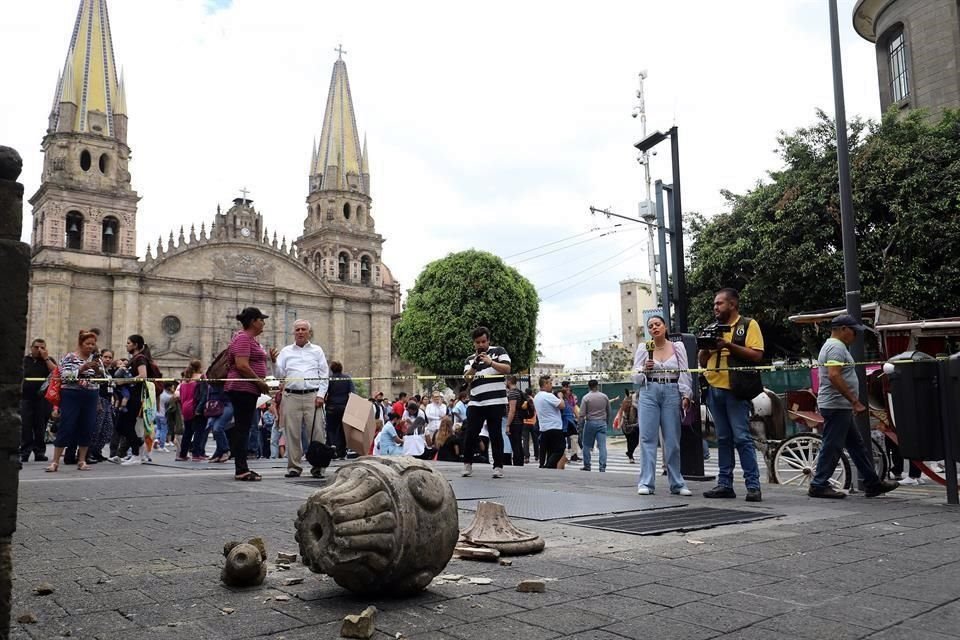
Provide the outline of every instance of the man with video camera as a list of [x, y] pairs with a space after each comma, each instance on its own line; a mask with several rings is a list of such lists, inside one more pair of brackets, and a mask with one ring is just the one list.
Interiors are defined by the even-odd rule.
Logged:
[[711, 369], [704, 374], [708, 383], [707, 405], [715, 425], [717, 436], [719, 469], [717, 486], [703, 494], [707, 498], [737, 498], [733, 487], [734, 447], [738, 452], [747, 491], [746, 502], [761, 502], [762, 498], [756, 453], [749, 426], [751, 399], [763, 391], [758, 372], [736, 370], [761, 362], [764, 350], [763, 336], [756, 320], [740, 316], [738, 290], [724, 287], [716, 293], [713, 306], [716, 323], [704, 329], [698, 340], [698, 359], [701, 367]]
[[472, 466], [473, 456], [482, 427], [486, 422], [492, 448], [493, 478], [503, 478], [503, 422], [508, 404], [506, 381], [506, 376], [511, 372], [511, 359], [504, 348], [490, 345], [490, 330], [482, 326], [477, 328], [471, 333], [476, 352], [465, 361], [464, 376], [469, 386], [470, 397], [467, 416], [467, 427], [464, 440], [464, 477], [472, 476]]

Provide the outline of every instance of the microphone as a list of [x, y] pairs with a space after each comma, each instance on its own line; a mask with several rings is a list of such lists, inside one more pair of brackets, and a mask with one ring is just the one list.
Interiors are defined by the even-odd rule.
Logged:
[[655, 341], [651, 339], [646, 342], [646, 349], [648, 353], [648, 360], [653, 361], [653, 356], [656, 345], [655, 346]]

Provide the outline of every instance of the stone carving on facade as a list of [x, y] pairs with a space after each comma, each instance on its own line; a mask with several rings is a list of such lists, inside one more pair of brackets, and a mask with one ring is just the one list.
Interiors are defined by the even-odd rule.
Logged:
[[237, 252], [215, 255], [213, 262], [219, 274], [229, 278], [253, 282], [272, 280], [275, 268], [265, 257]]
[[408, 595], [421, 591], [443, 570], [451, 558], [459, 535], [456, 499], [448, 481], [430, 465], [410, 457], [386, 458], [365, 457], [339, 470], [331, 484], [313, 494], [299, 510], [296, 522], [296, 537], [304, 563], [314, 572], [330, 575], [340, 586], [360, 594]]

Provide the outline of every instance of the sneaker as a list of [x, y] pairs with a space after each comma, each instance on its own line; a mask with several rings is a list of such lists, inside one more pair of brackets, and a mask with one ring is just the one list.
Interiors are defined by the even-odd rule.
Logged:
[[808, 489], [808, 496], [814, 498], [839, 499], [844, 499], [847, 494], [836, 490], [831, 487], [818, 487], [810, 486]]
[[122, 459], [118, 456], [115, 455], [108, 458], [107, 457], [107, 461], [108, 461], [115, 464], [120, 464], [122, 463]]
[[[42, 454], [35, 454], [34, 461], [37, 462], [46, 462], [48, 461], [48, 457], [46, 455]], [[25, 462], [26, 460], [27, 459], [22, 460]]]
[[754, 489], [747, 489], [747, 492], [745, 500], [747, 502], [762, 502], [762, 496], [761, 489], [758, 488]]
[[592, 470], [588, 467], [581, 467], [580, 471], [586, 471], [588, 472]]
[[140, 458], [136, 457], [130, 456], [119, 463], [124, 466], [135, 465], [141, 464]]
[[637, 490], [637, 495], [650, 495], [654, 494], [654, 490], [653, 490], [646, 486], [640, 485]]
[[922, 477], [919, 477], [915, 478], [917, 484], [919, 485], [923, 485], [928, 483], [927, 479]]
[[502, 468], [494, 468], [493, 472], [492, 477], [496, 479], [499, 478], [503, 478], [504, 474]]
[[692, 492], [686, 487], [683, 487], [678, 490], [671, 492], [675, 495], [683, 496], [684, 497], [688, 497], [692, 496]]
[[885, 493], [887, 493], [896, 489], [900, 486], [900, 483], [889, 481], [881, 481], [880, 483], [865, 490], [865, 497], [870, 498], [876, 497]]
[[472, 476], [472, 464], [470, 463], [465, 463], [463, 471], [461, 475], [463, 477], [468, 477]]
[[152, 459], [150, 455], [146, 453], [141, 453], [140, 456], [140, 461], [141, 463], [152, 462]]
[[704, 498], [716, 498], [731, 499], [736, 498], [736, 494], [733, 488], [719, 485], [712, 489], [703, 493]]
[[310, 473], [312, 477], [320, 479], [324, 478], [324, 468], [318, 467], [312, 467]]
[[301, 473], [301, 472], [295, 469], [289, 469], [284, 475], [285, 478], [295, 478], [300, 477]]
[[896, 481], [899, 485], [910, 486], [914, 486], [920, 484], [917, 478], [908, 477], [900, 480]]

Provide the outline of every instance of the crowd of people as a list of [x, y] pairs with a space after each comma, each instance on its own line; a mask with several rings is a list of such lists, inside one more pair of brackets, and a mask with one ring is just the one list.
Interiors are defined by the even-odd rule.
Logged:
[[[398, 396], [389, 402], [381, 391], [371, 398], [377, 434], [368, 452], [349, 450], [344, 427], [345, 411], [356, 386], [339, 361], [328, 361], [321, 346], [311, 342], [312, 326], [302, 318], [294, 323], [292, 343], [280, 349], [265, 349], [258, 340], [269, 316], [249, 306], [235, 316], [241, 327], [205, 370], [199, 360], [190, 361], [178, 380], [161, 385], [159, 369], [141, 335], [129, 335], [124, 358], [115, 358], [112, 350], [98, 348], [99, 331], [80, 330], [75, 349], [56, 361], [47, 354], [43, 339], [34, 340], [24, 362], [21, 461], [46, 461], [45, 424], [55, 433], [53, 458], [46, 471], [57, 472], [62, 461], [84, 471], [105, 460], [127, 465], [151, 461], [155, 452], [174, 454], [177, 461], [225, 463], [233, 459], [237, 481], [259, 481], [262, 477], [248, 466], [249, 457], [286, 458], [286, 478], [299, 477], [308, 464], [311, 476], [322, 477], [330, 461], [362, 455], [407, 455], [424, 459], [463, 463], [463, 477], [472, 476], [474, 463], [491, 464], [494, 479], [504, 476], [504, 467], [534, 463], [543, 468], [564, 468], [568, 462], [582, 462], [581, 470], [593, 471], [593, 448], [597, 447], [599, 473], [607, 470], [606, 440], [612, 401], [592, 379], [588, 393], [579, 401], [567, 381], [555, 389], [551, 376], [539, 377], [537, 391], [519, 388], [507, 350], [491, 343], [491, 329], [479, 327], [472, 332], [474, 351], [464, 359], [462, 390]], [[713, 311], [721, 334], [695, 354], [708, 384], [704, 398], [716, 430], [719, 467], [718, 485], [703, 494], [707, 498], [736, 498], [733, 480], [736, 450], [742, 469], [747, 502], [762, 501], [758, 463], [749, 425], [750, 404], [759, 375], [744, 366], [762, 360], [764, 339], [756, 321], [739, 315], [739, 292], [725, 287], [716, 293]], [[680, 424], [693, 403], [690, 360], [683, 343], [668, 339], [665, 318], [653, 314], [646, 325], [652, 339], [638, 347], [634, 361], [635, 394], [627, 393], [613, 422], [627, 438], [627, 458], [633, 463], [639, 448], [638, 494], [655, 493], [657, 448], [661, 448], [670, 493], [691, 496], [680, 469]], [[853, 422], [853, 415], [866, 409], [856, 396], [857, 379], [847, 347], [864, 327], [848, 315], [833, 319], [831, 336], [820, 355], [819, 404], [825, 419], [823, 445], [809, 493], [813, 497], [844, 498], [827, 483], [845, 446], [864, 479], [868, 498], [895, 489], [897, 483], [877, 477]], [[211, 433], [217, 446], [211, 457], [205, 452]]]

